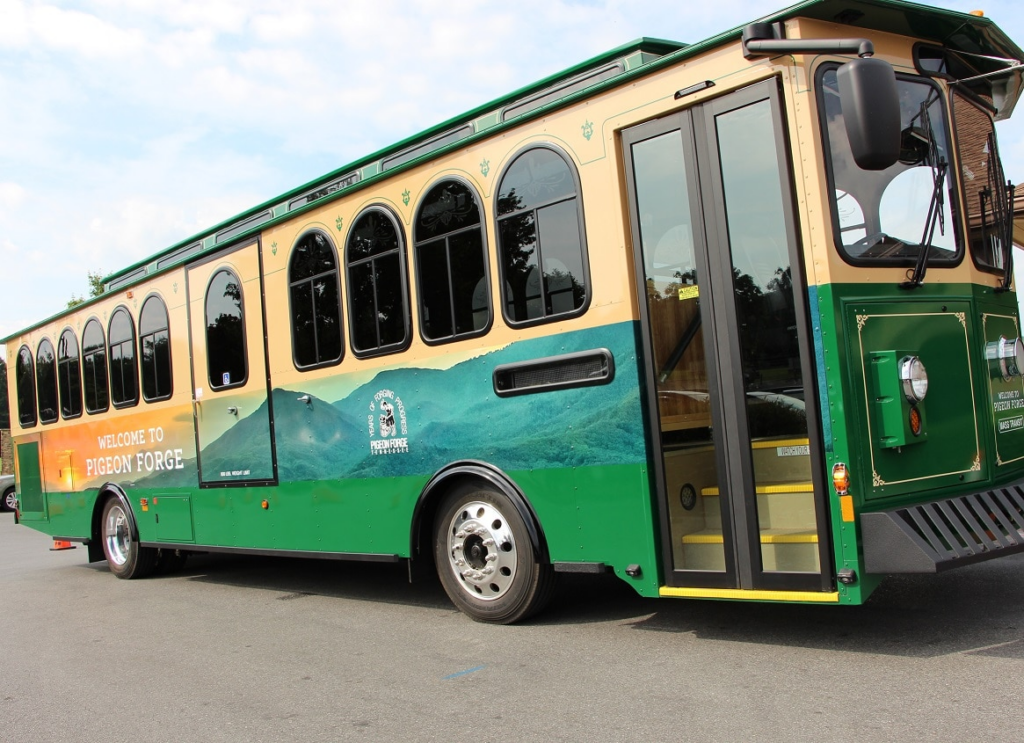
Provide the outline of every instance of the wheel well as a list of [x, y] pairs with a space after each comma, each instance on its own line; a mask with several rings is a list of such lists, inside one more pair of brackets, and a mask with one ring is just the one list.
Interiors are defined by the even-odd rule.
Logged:
[[138, 541], [138, 531], [134, 518], [134, 514], [129, 504], [128, 498], [118, 486], [109, 483], [101, 487], [95, 501], [91, 520], [90, 539], [87, 546], [89, 562], [97, 562], [107, 559], [103, 549], [102, 530], [102, 518], [104, 509], [107, 502], [112, 499], [117, 499], [121, 501], [130, 521], [132, 537]]
[[433, 561], [433, 527], [439, 507], [445, 496], [458, 489], [490, 488], [500, 490], [513, 502], [527, 526], [535, 552], [541, 562], [549, 562], [548, 550], [542, 527], [532, 507], [526, 497], [510, 478], [500, 471], [482, 463], [473, 462], [450, 465], [437, 473], [424, 487], [414, 511], [411, 532], [410, 558], [414, 563], [417, 559]]

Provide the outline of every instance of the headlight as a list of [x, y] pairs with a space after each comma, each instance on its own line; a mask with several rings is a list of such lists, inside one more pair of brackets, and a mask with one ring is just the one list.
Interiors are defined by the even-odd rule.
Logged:
[[911, 405], [917, 404], [925, 399], [928, 389], [928, 376], [924, 365], [917, 356], [906, 356], [899, 363], [899, 374], [904, 394], [906, 398]]
[[1001, 336], [998, 341], [988, 343], [986, 349], [986, 355], [992, 367], [993, 374], [998, 373], [1004, 381], [1009, 381], [1015, 376], [1020, 376], [1024, 365], [1024, 344], [1019, 337], [1011, 341]]

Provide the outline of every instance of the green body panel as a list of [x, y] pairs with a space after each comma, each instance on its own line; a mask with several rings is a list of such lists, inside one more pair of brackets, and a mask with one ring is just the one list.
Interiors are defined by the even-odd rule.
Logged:
[[[866, 500], [877, 501], [964, 483], [980, 482], [988, 477], [982, 450], [982, 431], [974, 400], [983, 399], [978, 385], [979, 363], [973, 348], [977, 333], [970, 301], [940, 300], [923, 296], [904, 294], [900, 302], [889, 299], [853, 301], [845, 305], [844, 320], [848, 330], [847, 353], [850, 391], [862, 405], [851, 404], [860, 410], [855, 422], [871, 487], [863, 492]], [[927, 396], [918, 406], [928, 424], [919, 438], [903, 428], [911, 410], [899, 383], [897, 361], [910, 354], [919, 357], [928, 371], [929, 387]], [[913, 445], [899, 445], [900, 440]]]
[[20, 494], [19, 495], [19, 507], [22, 513], [44, 515], [46, 511], [45, 496], [42, 486], [40, 467], [40, 447], [38, 442], [28, 442], [17, 445], [16, 452], [18, 465]]
[[[1010, 383], [994, 377], [984, 354], [987, 341], [1018, 337], [1016, 294], [975, 285], [937, 283], [933, 272], [922, 288], [910, 291], [891, 285], [859, 284], [825, 285], [811, 288], [826, 472], [839, 462], [849, 465], [855, 514], [938, 499], [996, 486], [1024, 476], [1024, 432], [1005, 424], [1003, 434], [996, 434], [999, 421], [1015, 418], [1012, 401], [1024, 396], [1021, 377]], [[868, 412], [878, 407], [872, 395], [892, 394], [892, 388], [877, 391], [862, 359], [890, 351], [895, 359], [908, 352], [920, 355], [929, 373], [929, 392], [921, 405], [924, 416], [923, 442], [901, 447], [874, 446]], [[854, 569], [860, 578], [854, 586], [839, 586], [841, 602], [863, 602], [882, 578], [863, 573], [858, 521], [843, 522], [838, 496], [830, 486], [830, 512], [837, 570]], [[1009, 409], [999, 411], [994, 403], [1010, 400]]]
[[[129, 496], [142, 542], [315, 553], [384, 554], [411, 557], [411, 518], [427, 479], [421, 476], [282, 484], [276, 487], [218, 488], [166, 490], [130, 489]], [[656, 597], [660, 580], [646, 464], [604, 466], [507, 472], [527, 498], [541, 524], [552, 562], [604, 562], [641, 594]], [[68, 501], [77, 506], [51, 514], [50, 522], [26, 516], [22, 522], [48, 534], [88, 539], [97, 492], [69, 494]], [[625, 575], [626, 566], [640, 565], [643, 573], [635, 578]]]

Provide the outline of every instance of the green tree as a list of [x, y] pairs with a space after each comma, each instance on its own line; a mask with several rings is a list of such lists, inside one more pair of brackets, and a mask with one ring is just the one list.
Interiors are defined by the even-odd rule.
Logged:
[[92, 298], [100, 296], [104, 293], [103, 276], [103, 272], [94, 272], [90, 271], [86, 273], [89, 286], [89, 292], [88, 296], [80, 297], [73, 294], [71, 299], [67, 303], [67, 308], [70, 309], [79, 305]]

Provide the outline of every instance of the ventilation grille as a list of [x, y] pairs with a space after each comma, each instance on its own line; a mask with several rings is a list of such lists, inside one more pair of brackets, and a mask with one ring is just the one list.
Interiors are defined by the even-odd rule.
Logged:
[[865, 567], [873, 573], [936, 572], [949, 568], [1024, 551], [1024, 483], [1016, 483], [1010, 486], [879, 513], [863, 514], [861, 518], [865, 552]]
[[534, 360], [522, 363], [499, 366], [495, 369], [493, 377], [495, 393], [501, 396], [507, 396], [610, 383], [614, 377], [614, 360], [607, 348]]

